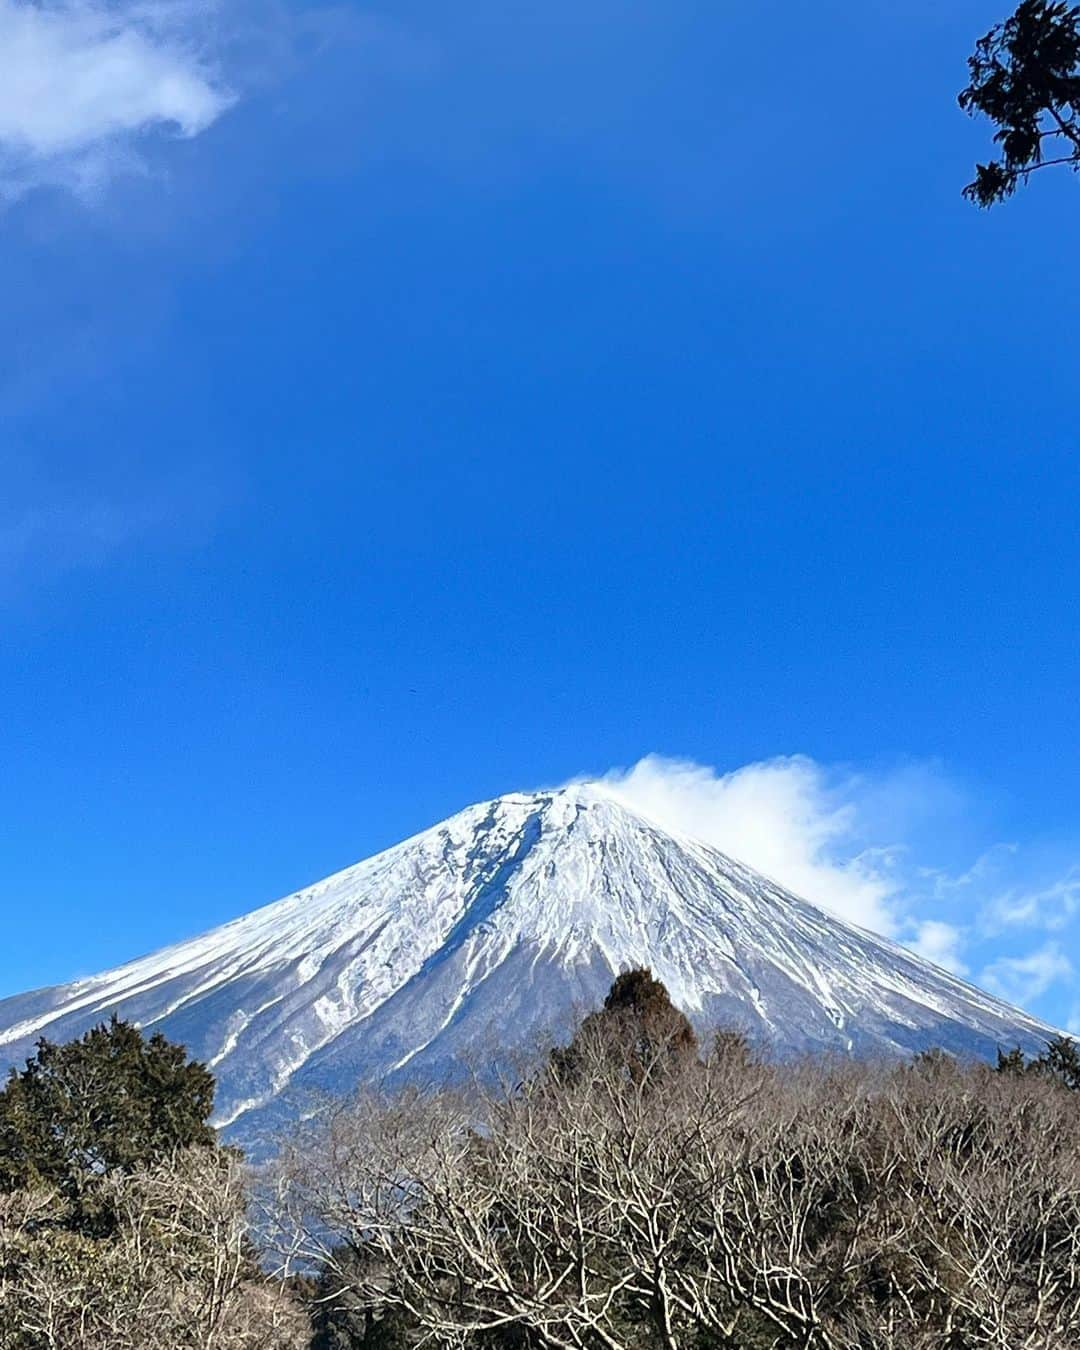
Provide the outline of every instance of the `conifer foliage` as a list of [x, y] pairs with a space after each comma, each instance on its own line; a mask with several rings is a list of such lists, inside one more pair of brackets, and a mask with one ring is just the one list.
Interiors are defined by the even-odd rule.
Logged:
[[1080, 1047], [1070, 1037], [1062, 1036], [1048, 1041], [1046, 1050], [1037, 1057], [1027, 1058], [1018, 1047], [1007, 1053], [999, 1050], [997, 1064], [998, 1073], [1046, 1078], [1072, 1091], [1080, 1092]]
[[117, 1019], [64, 1046], [43, 1040], [23, 1071], [13, 1071], [0, 1094], [0, 1350], [301, 1350], [308, 1342], [308, 1318], [257, 1268], [249, 1213], [249, 1182], [239, 1153], [219, 1146], [209, 1120], [215, 1086], [211, 1072], [158, 1034], [145, 1039], [138, 1029]]
[[569, 1046], [557, 1048], [552, 1054], [552, 1067], [557, 1076], [565, 1078], [583, 1072], [587, 1064], [615, 1064], [637, 1082], [647, 1077], [661, 1078], [665, 1072], [697, 1054], [697, 1038], [687, 1018], [672, 1002], [667, 989], [647, 968], [639, 967], [619, 973], [612, 985], [601, 1009], [586, 1016]]
[[202, 1065], [189, 1059], [184, 1048], [156, 1034], [147, 1039], [134, 1026], [116, 1018], [61, 1046], [43, 1039], [22, 1072], [13, 1069], [0, 1095], [0, 1191], [29, 1186], [50, 1186], [68, 1203], [71, 1228], [97, 1234], [109, 1225], [100, 1181], [113, 1172], [128, 1173], [188, 1146], [212, 1147], [217, 1140], [209, 1121], [214, 1095], [214, 1076]]

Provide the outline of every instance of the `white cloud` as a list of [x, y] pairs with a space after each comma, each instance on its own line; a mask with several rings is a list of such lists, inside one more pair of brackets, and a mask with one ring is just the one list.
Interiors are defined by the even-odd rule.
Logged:
[[1063, 877], [1047, 885], [1034, 889], [1012, 889], [994, 899], [987, 908], [987, 921], [1000, 925], [1028, 925], [1042, 927], [1048, 930], [1057, 930], [1065, 927], [1074, 916], [1080, 913], [1080, 869], [1073, 868]]
[[45, 182], [85, 189], [137, 161], [136, 143], [146, 132], [160, 128], [178, 136], [191, 137], [208, 127], [230, 103], [230, 97], [210, 64], [201, 40], [208, 30], [209, 11], [196, 3], [170, 3], [166, 0], [108, 6], [84, 0], [37, 4], [29, 0], [0, 0], [0, 193], [10, 197]]
[[[1053, 990], [1051, 1017], [1066, 1018], [1070, 1000], [1062, 986], [1074, 970], [1055, 935], [1070, 933], [1080, 912], [1080, 867], [1060, 868], [1062, 858], [1011, 843], [981, 844], [974, 863], [967, 862], [980, 805], [935, 763], [909, 762], [884, 772], [823, 765], [805, 756], [779, 757], [722, 773], [697, 763], [649, 755], [629, 769], [610, 772], [598, 781], [621, 801], [668, 828], [704, 840], [845, 919], [898, 940], [928, 960], [961, 976], [981, 969], [980, 982], [1009, 1001], [1027, 1005]], [[1017, 957], [999, 939], [1010, 924], [1040, 928], [1050, 940], [1039, 949]]]
[[[1067, 955], [1080, 928], [1080, 868], [1073, 863], [1080, 845], [1069, 841], [995, 842], [987, 837], [986, 794], [967, 791], [936, 762], [910, 761], [886, 770], [823, 765], [805, 756], [779, 757], [723, 772], [689, 761], [650, 755], [626, 769], [587, 779], [666, 828], [702, 839], [848, 921], [894, 938], [928, 960], [963, 977], [977, 970], [979, 983], [1008, 1000], [1032, 1008], [1052, 1022], [1080, 1029], [1074, 966]], [[1021, 923], [1043, 933], [1046, 945], [1019, 957], [1006, 939]]]
[[915, 952], [935, 964], [958, 975], [968, 974], [968, 969], [960, 957], [960, 948], [965, 939], [963, 931], [955, 925], [937, 919], [924, 919], [916, 922], [914, 935], [906, 944]]
[[893, 870], [894, 849], [863, 841], [858, 802], [861, 793], [879, 790], [881, 783], [870, 784], [868, 777], [828, 770], [805, 756], [780, 757], [723, 773], [695, 763], [650, 755], [626, 771], [612, 771], [601, 780], [606, 789], [623, 802], [669, 828], [699, 838], [759, 870], [791, 890], [853, 922], [890, 935], [899, 935], [903, 922], [895, 902], [901, 885]]
[[980, 983], [992, 992], [1015, 1004], [1026, 1006], [1060, 981], [1069, 979], [1073, 974], [1073, 966], [1056, 942], [1050, 942], [1023, 957], [998, 957], [981, 972]]

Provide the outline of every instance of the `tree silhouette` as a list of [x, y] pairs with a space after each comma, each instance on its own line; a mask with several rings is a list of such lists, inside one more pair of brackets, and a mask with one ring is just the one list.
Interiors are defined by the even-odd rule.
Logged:
[[667, 1068], [676, 1066], [697, 1055], [698, 1041], [689, 1021], [673, 1003], [665, 986], [645, 967], [621, 972], [614, 980], [602, 1008], [586, 1017], [570, 1045], [552, 1052], [552, 1066], [558, 1077], [577, 1075], [586, 1064], [593, 1068], [604, 1062], [627, 1074], [635, 1081], [663, 1076]]
[[999, 1074], [1023, 1075], [1042, 1075], [1073, 1091], [1080, 1091], [1080, 1046], [1068, 1036], [1060, 1036], [1048, 1041], [1046, 1050], [1040, 1055], [1028, 1060], [1018, 1046], [1006, 1054], [999, 1049], [996, 1068]]
[[1080, 166], [1080, 7], [1057, 0], [1023, 0], [1012, 16], [990, 30], [978, 43], [968, 62], [970, 83], [959, 95], [959, 106], [971, 115], [984, 114], [996, 127], [993, 140], [1000, 150], [999, 158], [977, 165], [975, 179], [963, 189], [965, 198], [984, 208], [1011, 197], [1020, 182], [1025, 182], [1036, 169], [1057, 165]]

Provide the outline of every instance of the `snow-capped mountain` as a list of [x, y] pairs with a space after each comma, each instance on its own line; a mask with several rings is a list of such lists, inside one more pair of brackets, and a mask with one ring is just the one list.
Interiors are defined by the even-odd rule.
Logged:
[[418, 836], [229, 924], [98, 976], [0, 1001], [0, 1061], [19, 1062], [42, 1035], [63, 1041], [114, 1013], [183, 1042], [218, 1075], [217, 1121], [235, 1137], [252, 1139], [298, 1105], [310, 1090], [347, 1090], [361, 1080], [444, 1075], [465, 1063], [566, 1033], [580, 1014], [600, 1001], [616, 971], [648, 964], [700, 1030], [733, 1025], [782, 1053], [813, 1049], [899, 1056], [934, 1044], [962, 1054], [991, 1055], [999, 1045], [1041, 1049], [1053, 1029], [877, 936], [849, 925], [706, 845], [665, 831], [590, 785], [511, 795], [471, 807]]

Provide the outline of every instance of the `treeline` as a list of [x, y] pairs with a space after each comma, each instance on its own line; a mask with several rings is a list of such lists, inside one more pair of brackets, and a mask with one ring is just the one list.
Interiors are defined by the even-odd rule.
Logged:
[[762, 1063], [739, 1036], [721, 1035], [702, 1047], [657, 980], [641, 970], [618, 977], [603, 1008], [586, 1019], [573, 1041], [502, 1084], [469, 1090], [370, 1092], [332, 1107], [285, 1142], [274, 1164], [253, 1174], [207, 1127], [213, 1081], [178, 1048], [115, 1022], [64, 1048], [46, 1044], [0, 1094], [0, 1350], [180, 1350], [392, 1350], [417, 1345], [504, 1350], [763, 1350], [767, 1347], [1048, 1350], [1080, 1343], [1080, 1062], [1074, 1043], [1057, 1040], [1035, 1061], [1013, 1052], [992, 1066], [962, 1065], [937, 1052], [900, 1067], [842, 1062]]

